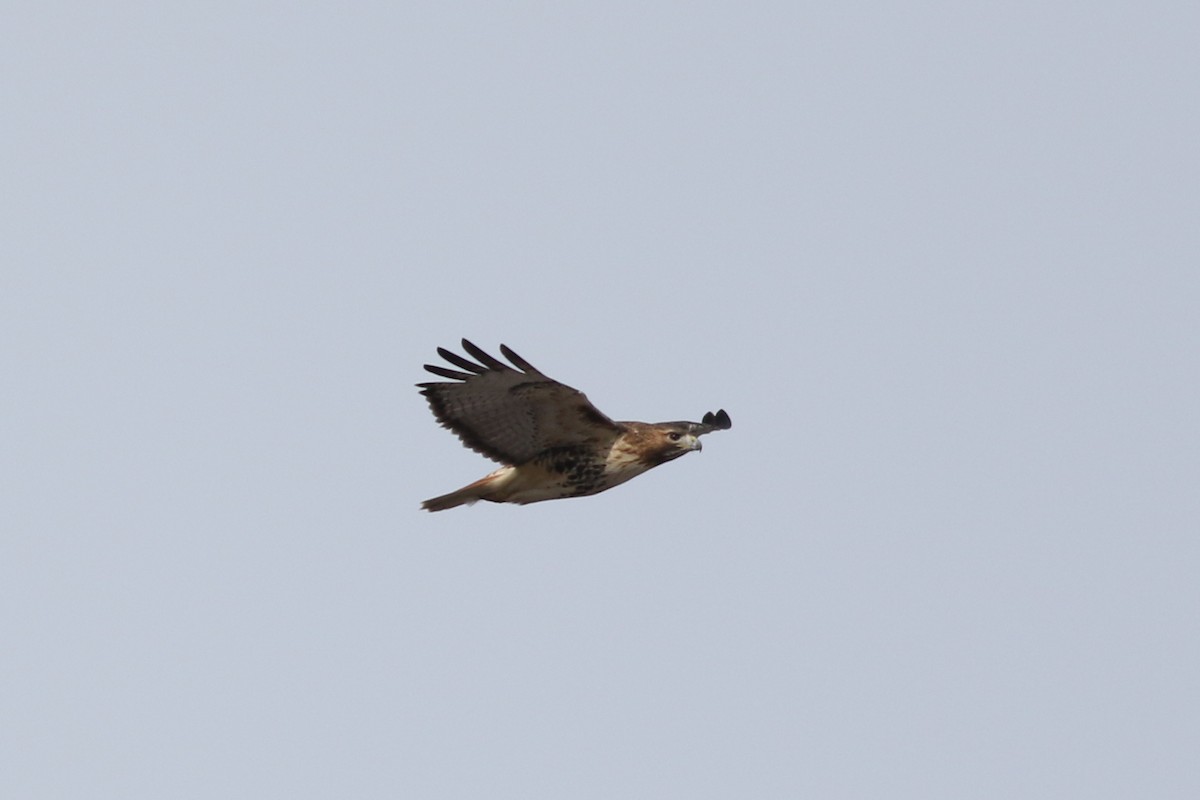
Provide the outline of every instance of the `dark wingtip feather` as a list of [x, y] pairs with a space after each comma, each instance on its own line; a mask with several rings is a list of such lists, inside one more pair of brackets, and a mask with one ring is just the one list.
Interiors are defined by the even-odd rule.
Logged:
[[497, 370], [508, 370], [512, 369], [468, 340], [464, 338], [461, 343], [464, 349], [473, 357], [486, 367]]
[[732, 425], [730, 417], [724, 409], [720, 409], [715, 414], [712, 412], [706, 412], [702, 419], [702, 423], [710, 426], [715, 430], [725, 430], [730, 429]]
[[486, 368], [474, 363], [463, 357], [445, 348], [438, 347], [437, 351], [440, 356], [447, 361], [461, 368], [476, 374], [481, 374], [486, 371]]
[[460, 380], [465, 381], [473, 377], [473, 373], [462, 372], [439, 366], [426, 364], [423, 368], [427, 371], [438, 376], [454, 380]]
[[536, 373], [539, 371], [505, 344], [500, 344], [500, 350], [503, 356], [519, 369], [525, 372], [531, 372]]

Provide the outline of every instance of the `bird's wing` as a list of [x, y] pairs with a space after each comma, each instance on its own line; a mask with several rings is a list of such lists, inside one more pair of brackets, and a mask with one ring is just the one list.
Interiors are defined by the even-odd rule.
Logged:
[[459, 436], [466, 446], [500, 463], [520, 464], [549, 449], [585, 445], [607, 448], [624, 429], [593, 406], [582, 392], [547, 377], [505, 345], [501, 345], [501, 353], [512, 363], [511, 367], [463, 338], [462, 346], [475, 362], [444, 348], [438, 348], [439, 355], [459, 370], [425, 364], [426, 371], [450, 380], [418, 384], [438, 421]]

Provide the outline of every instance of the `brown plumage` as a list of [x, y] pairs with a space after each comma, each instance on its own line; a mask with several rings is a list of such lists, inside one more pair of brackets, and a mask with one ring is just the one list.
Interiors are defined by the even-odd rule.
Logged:
[[463, 338], [462, 347], [475, 361], [440, 347], [437, 353], [458, 370], [427, 364], [424, 369], [449, 381], [418, 384], [438, 421], [453, 432], [470, 448], [505, 466], [457, 491], [425, 501], [422, 508], [438, 511], [482, 500], [523, 504], [599, 493], [701, 447], [698, 436], [732, 427], [727, 412], [706, 413], [700, 423], [682, 421], [661, 423], [616, 422], [601, 412], [581, 392], [547, 377], [505, 345], [499, 347], [509, 366]]

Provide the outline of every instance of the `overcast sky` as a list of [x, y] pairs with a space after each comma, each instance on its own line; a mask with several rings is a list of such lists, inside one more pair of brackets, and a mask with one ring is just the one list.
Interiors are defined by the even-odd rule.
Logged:
[[[1200, 96], [1195, 3], [219, 3], [18, 4], [0, 26], [0, 449], [0, 796], [16, 798], [1130, 798], [1200, 798]], [[436, 352], [465, 336], [493, 351], [501, 341], [617, 419], [686, 420], [725, 407], [735, 423], [695, 453], [600, 496], [519, 507], [484, 504], [428, 515], [418, 505], [494, 468], [437, 426], [414, 386]]]

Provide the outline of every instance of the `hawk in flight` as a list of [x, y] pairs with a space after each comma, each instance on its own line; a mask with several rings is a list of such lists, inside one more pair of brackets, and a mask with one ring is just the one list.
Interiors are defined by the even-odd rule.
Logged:
[[437, 353], [460, 370], [427, 364], [424, 369], [449, 381], [417, 384], [439, 422], [458, 436], [466, 446], [503, 465], [498, 470], [454, 492], [424, 501], [422, 508], [435, 512], [482, 500], [522, 504], [596, 494], [631, 479], [659, 465], [701, 448], [700, 435], [731, 428], [730, 416], [723, 410], [706, 413], [700, 423], [683, 421], [659, 423], [615, 422], [590, 403], [584, 393], [551, 379], [503, 344], [499, 348], [511, 367], [464, 339], [461, 346], [475, 361], [440, 347]]

